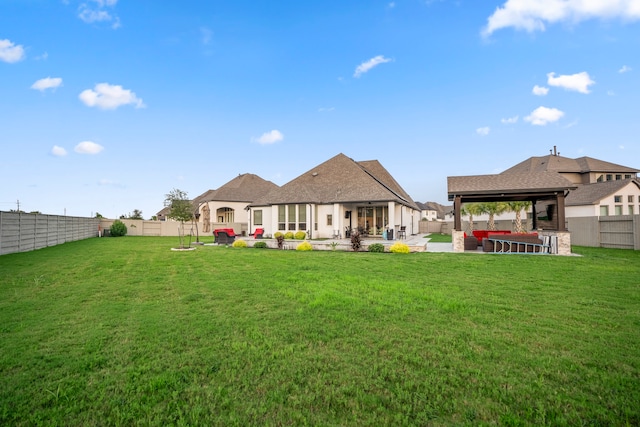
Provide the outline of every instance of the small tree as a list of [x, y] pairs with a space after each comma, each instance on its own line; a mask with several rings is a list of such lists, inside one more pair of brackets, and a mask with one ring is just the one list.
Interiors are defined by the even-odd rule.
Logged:
[[178, 189], [173, 189], [171, 192], [165, 195], [165, 204], [171, 209], [167, 217], [175, 220], [180, 223], [179, 230], [179, 234], [180, 248], [184, 248], [184, 223], [193, 219], [192, 205], [190, 201], [187, 197], [187, 193]]
[[461, 211], [461, 215], [469, 215], [469, 232], [473, 232], [474, 228], [473, 221], [473, 215], [480, 215], [485, 212], [482, 204], [478, 203], [468, 203], [463, 205]]
[[516, 218], [515, 219], [515, 233], [523, 233], [524, 229], [522, 225], [521, 215], [521, 211], [527, 209], [531, 206], [531, 202], [527, 201], [519, 201], [521, 202], [515, 201], [517, 202], [511, 202], [507, 203], [510, 211], [515, 213]]
[[496, 230], [495, 219], [495, 215], [499, 215], [503, 213], [509, 209], [508, 205], [503, 202], [488, 202], [483, 204], [483, 212], [489, 214], [489, 218], [487, 228], [489, 230]]
[[134, 209], [133, 213], [129, 215], [129, 219], [131, 219], [142, 220], [143, 218], [142, 213], [143, 212], [137, 209]]

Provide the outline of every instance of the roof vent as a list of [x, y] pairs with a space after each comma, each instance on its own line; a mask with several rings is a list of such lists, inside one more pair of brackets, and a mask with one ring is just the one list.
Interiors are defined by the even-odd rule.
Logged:
[[317, 172], [313, 172], [312, 175], [314, 177], [315, 177], [319, 174]]

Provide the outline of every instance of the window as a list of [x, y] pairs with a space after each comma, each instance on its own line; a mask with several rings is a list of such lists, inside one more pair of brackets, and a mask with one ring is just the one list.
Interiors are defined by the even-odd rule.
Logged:
[[628, 198], [628, 203], [633, 203], [634, 201], [634, 197], [633, 195], [629, 195]]
[[615, 205], [615, 215], [622, 215], [622, 205]]
[[606, 180], [609, 181], [613, 180], [612, 179], [612, 175], [611, 174], [607, 174], [606, 176]]
[[599, 182], [603, 182], [604, 178], [604, 176], [602, 175], [600, 175], [598, 176], [596, 181]]
[[622, 179], [622, 175], [620, 174], [616, 174], [616, 180], [620, 180]]
[[625, 174], [625, 179], [630, 179], [632, 178], [631, 174]]
[[325, 225], [330, 226], [334, 225], [332, 223], [332, 214], [327, 214], [327, 224]]
[[254, 213], [254, 225], [263, 225], [262, 218], [262, 210], [255, 210]]
[[307, 229], [306, 218], [306, 205], [302, 204], [301, 204], [299, 205], [298, 206], [298, 229], [301, 230], [305, 230]]
[[614, 198], [614, 203], [621, 203], [622, 201], [622, 196], [620, 195], [615, 195]]
[[296, 205], [289, 205], [287, 206], [288, 214], [288, 230], [292, 231], [297, 229], [296, 228]]
[[286, 230], [286, 206], [284, 205], [279, 205], [278, 208], [278, 230]]
[[628, 205], [628, 215], [634, 215], [634, 206], [632, 205]]
[[219, 222], [230, 223], [234, 222], [234, 211], [232, 208], [224, 207], [226, 208], [221, 208], [217, 210], [217, 214]]
[[601, 205], [600, 208], [600, 216], [607, 216], [609, 215], [608, 210], [608, 205]]

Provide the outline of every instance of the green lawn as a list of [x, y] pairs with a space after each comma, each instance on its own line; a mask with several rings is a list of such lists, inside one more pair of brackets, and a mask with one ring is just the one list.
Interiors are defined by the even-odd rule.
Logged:
[[369, 425], [640, 425], [640, 251], [573, 248], [582, 257], [438, 253], [378, 254], [323, 251], [307, 252], [203, 246], [192, 252], [171, 252], [178, 238], [123, 237], [84, 240], [33, 252], [0, 256], [0, 425]]

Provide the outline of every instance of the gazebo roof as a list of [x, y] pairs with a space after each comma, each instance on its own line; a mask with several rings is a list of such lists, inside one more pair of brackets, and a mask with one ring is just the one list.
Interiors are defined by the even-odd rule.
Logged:
[[488, 175], [462, 176], [452, 176], [447, 178], [448, 188], [448, 197], [451, 202], [457, 196], [461, 196], [465, 202], [509, 201], [537, 200], [555, 197], [557, 193], [575, 189], [577, 186], [556, 172], [542, 171], [540, 172], [515, 173]]

